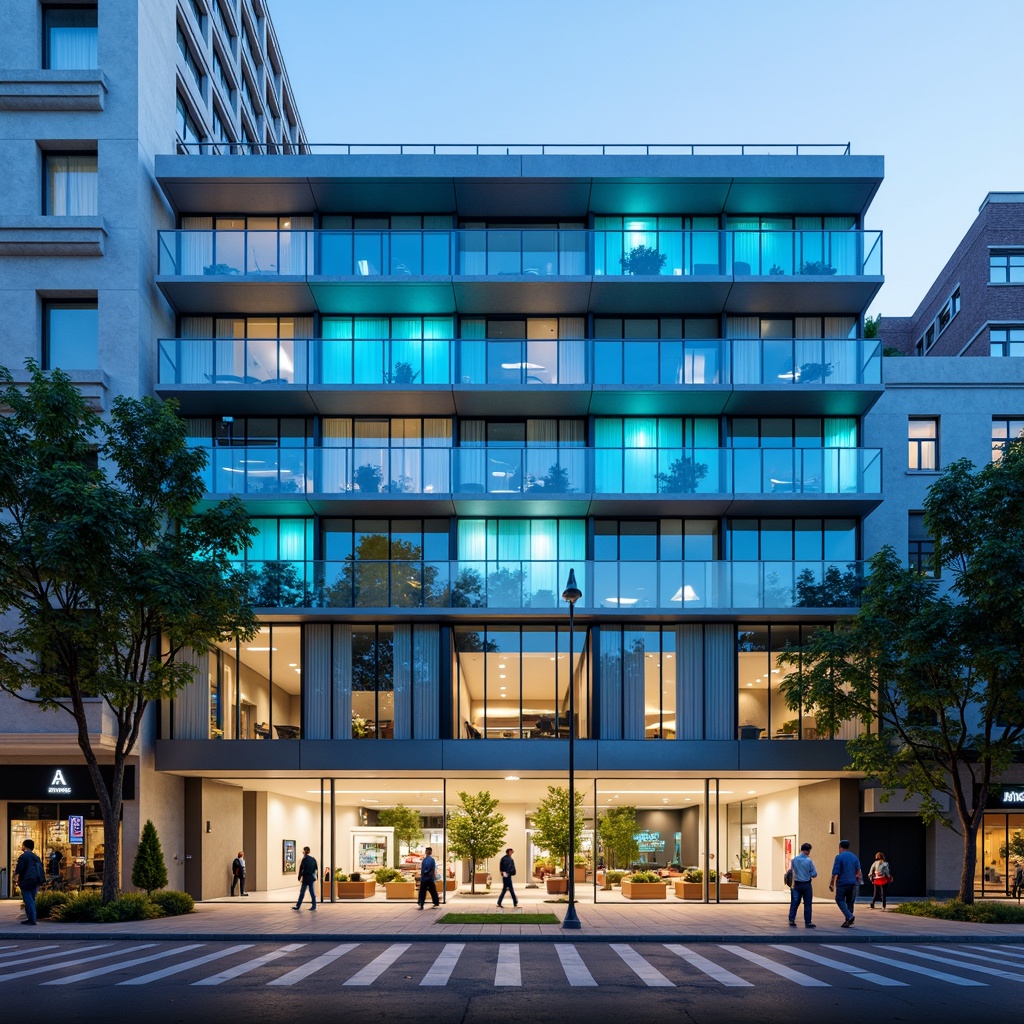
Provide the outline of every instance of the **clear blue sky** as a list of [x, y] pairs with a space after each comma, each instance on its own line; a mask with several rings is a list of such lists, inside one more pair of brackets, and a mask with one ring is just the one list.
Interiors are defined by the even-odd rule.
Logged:
[[1024, 41], [1024, 0], [389, 0], [268, 0], [307, 135], [311, 142], [394, 143], [852, 143], [854, 153], [884, 155], [887, 177], [869, 213], [867, 227], [884, 230], [885, 284], [871, 310], [889, 315], [910, 315], [972, 221], [987, 191], [1024, 190], [1024, 116], [1020, 81]]

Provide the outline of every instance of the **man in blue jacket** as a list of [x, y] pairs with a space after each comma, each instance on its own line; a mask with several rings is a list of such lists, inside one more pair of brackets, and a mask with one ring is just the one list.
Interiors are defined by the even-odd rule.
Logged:
[[440, 902], [436, 886], [436, 876], [437, 868], [436, 861], [432, 854], [432, 847], [426, 847], [425, 854], [420, 866], [420, 879], [418, 897], [418, 909], [423, 911], [427, 895], [431, 895], [433, 907], [438, 907]]
[[792, 859], [790, 867], [792, 872], [791, 902], [789, 910], [789, 925], [796, 928], [796, 913], [802, 901], [804, 909], [803, 914], [805, 928], [816, 928], [812, 921], [812, 879], [817, 877], [817, 871], [809, 855], [812, 848], [811, 843], [803, 843], [800, 854]]
[[850, 842], [842, 839], [839, 844], [839, 852], [834, 861], [829, 889], [835, 892], [835, 900], [845, 918], [842, 928], [847, 928], [853, 925], [855, 920], [854, 909], [858, 889], [862, 881], [862, 872], [859, 860], [850, 850]]

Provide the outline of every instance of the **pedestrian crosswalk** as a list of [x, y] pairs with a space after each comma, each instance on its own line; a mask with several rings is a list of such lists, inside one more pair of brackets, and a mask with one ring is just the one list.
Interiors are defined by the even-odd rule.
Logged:
[[176, 984], [197, 987], [232, 986], [295, 988], [319, 985], [386, 989], [410, 983], [425, 987], [476, 986], [501, 989], [610, 987], [718, 989], [792, 985], [803, 988], [948, 986], [975, 987], [1024, 984], [1024, 945], [1009, 943], [987, 945], [902, 943], [701, 943], [697, 948], [676, 943], [634, 942], [345, 942], [325, 948], [323, 943], [211, 942], [18, 942], [0, 946], [0, 983], [47, 986], [141, 986]]

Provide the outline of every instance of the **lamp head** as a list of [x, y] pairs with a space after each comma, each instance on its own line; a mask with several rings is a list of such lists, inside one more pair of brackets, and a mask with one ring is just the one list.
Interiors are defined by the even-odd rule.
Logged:
[[577, 585], [574, 569], [570, 569], [569, 576], [564, 590], [562, 596], [563, 600], [567, 601], [570, 605], [574, 605], [582, 596], [582, 592]]

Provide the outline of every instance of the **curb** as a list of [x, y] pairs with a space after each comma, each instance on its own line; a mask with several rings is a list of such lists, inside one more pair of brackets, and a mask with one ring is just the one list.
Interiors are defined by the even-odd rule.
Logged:
[[[1024, 936], [923, 934], [913, 936], [889, 934], [884, 935], [859, 933], [835, 935], [826, 930], [813, 936], [782, 934], [720, 934], [716, 935], [676, 933], [662, 935], [643, 933], [566, 934], [556, 925], [540, 925], [531, 927], [558, 929], [549, 934], [517, 934], [501, 931], [502, 926], [483, 925], [496, 930], [491, 932], [467, 934], [446, 930], [434, 934], [333, 932], [329, 933], [239, 933], [205, 932], [162, 933], [129, 931], [93, 932], [68, 931], [59, 933], [59, 938], [76, 941], [92, 940], [214, 942], [335, 942], [340, 940], [363, 942], [426, 942], [449, 941], [455, 937], [461, 942], [491, 942], [512, 939], [521, 943], [545, 942], [588, 943], [679, 943], [805, 944], [832, 941], [854, 944], [868, 944], [908, 942], [915, 944], [1024, 944]], [[27, 939], [31, 941], [52, 941], [58, 935], [33, 933], [30, 937], [20, 932], [0, 930], [0, 939]]]

